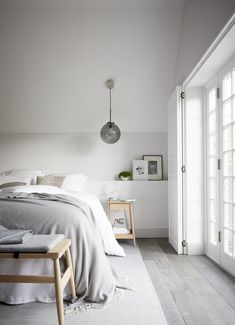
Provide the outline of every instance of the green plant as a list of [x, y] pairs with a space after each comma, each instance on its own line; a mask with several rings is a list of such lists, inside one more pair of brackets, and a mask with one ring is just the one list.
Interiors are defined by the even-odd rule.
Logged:
[[128, 178], [126, 177], [131, 177], [132, 175], [133, 174], [129, 171], [123, 171], [119, 173], [119, 178], [123, 177]]

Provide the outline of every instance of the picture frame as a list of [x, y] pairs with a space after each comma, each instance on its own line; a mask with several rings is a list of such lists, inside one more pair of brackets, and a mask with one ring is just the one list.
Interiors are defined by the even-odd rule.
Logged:
[[146, 160], [133, 160], [133, 180], [148, 180], [148, 161]]
[[152, 181], [163, 180], [163, 156], [161, 155], [143, 155], [143, 159], [148, 162], [148, 180]]
[[128, 229], [128, 222], [127, 217], [125, 211], [119, 210], [112, 210], [112, 214], [109, 216], [109, 220], [111, 224], [112, 228], [127, 229]]

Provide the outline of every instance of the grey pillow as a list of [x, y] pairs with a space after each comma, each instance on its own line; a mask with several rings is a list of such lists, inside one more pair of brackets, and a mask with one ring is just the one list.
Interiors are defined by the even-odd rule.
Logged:
[[0, 189], [9, 188], [7, 187], [22, 186], [27, 185], [27, 183], [25, 182], [8, 182], [0, 185]]
[[64, 176], [57, 176], [51, 175], [47, 175], [45, 176], [38, 176], [37, 179], [37, 184], [40, 185], [46, 185], [55, 186], [60, 188], [62, 185], [65, 178]]

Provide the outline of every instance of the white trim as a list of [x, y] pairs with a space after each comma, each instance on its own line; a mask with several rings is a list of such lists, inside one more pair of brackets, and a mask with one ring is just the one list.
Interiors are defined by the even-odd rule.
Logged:
[[178, 243], [174, 240], [171, 238], [169, 238], [169, 242], [171, 246], [175, 249], [176, 252], [178, 252]]
[[[219, 85], [218, 75], [216, 75], [204, 87], [205, 115], [205, 128], [204, 141], [206, 149], [205, 154], [205, 174], [206, 174], [204, 187], [205, 189], [205, 216], [206, 230], [205, 234], [206, 240], [206, 252], [209, 257], [218, 263], [219, 261], [219, 244], [217, 241], [217, 246], [213, 246], [213, 244], [210, 244], [209, 239], [209, 209], [208, 203], [209, 199], [208, 195], [209, 191], [209, 185], [208, 180], [209, 176], [208, 173], [209, 169], [208, 148], [208, 139], [209, 141], [208, 132], [208, 99], [209, 93], [213, 88], [218, 89]], [[220, 159], [220, 146], [219, 125], [219, 118], [220, 120], [219, 111], [219, 101], [217, 97], [216, 102], [216, 159]], [[220, 192], [219, 194], [220, 183], [219, 185], [220, 179], [220, 171], [217, 170], [216, 181], [216, 212], [217, 222], [216, 224], [218, 228], [218, 232], [220, 227], [220, 222], [219, 218], [220, 214], [219, 208]]]
[[189, 83], [197, 73], [206, 61], [216, 48], [235, 23], [235, 13], [234, 13], [226, 24], [222, 30], [217, 36], [211, 45], [200, 60], [196, 65], [195, 67], [186, 79], [183, 81], [182, 86], [184, 87], [188, 85]]
[[205, 251], [201, 244], [190, 242], [186, 243], [188, 244], [188, 248], [187, 253], [189, 255], [204, 255]]
[[[183, 239], [182, 236], [182, 176], [181, 168], [182, 166], [182, 101], [180, 96], [181, 92], [181, 86], [177, 86], [173, 93], [171, 95], [168, 102], [168, 199], [169, 229], [169, 239], [174, 241], [178, 243], [174, 247], [178, 253], [182, 253], [182, 247], [181, 243]], [[174, 150], [172, 150], [172, 145], [173, 143]]]

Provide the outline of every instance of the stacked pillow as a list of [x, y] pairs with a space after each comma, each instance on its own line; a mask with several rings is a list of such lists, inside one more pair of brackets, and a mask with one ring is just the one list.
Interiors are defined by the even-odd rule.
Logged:
[[59, 187], [64, 190], [67, 191], [72, 191], [76, 192], [77, 191], [79, 192], [83, 190], [85, 186], [85, 184], [87, 180], [87, 176], [83, 174], [67, 174], [69, 175], [61, 174], [49, 174], [51, 175], [41, 176], [37, 177], [37, 184], [42, 185], [50, 185]]
[[18, 186], [29, 185], [31, 180], [30, 178], [25, 178], [19, 177], [19, 178], [7, 176], [0, 176], [0, 189], [16, 186]]
[[32, 185], [46, 185], [59, 187], [63, 190], [68, 191], [79, 192], [83, 191], [85, 184], [87, 180], [87, 176], [83, 174], [52, 174], [46, 175], [45, 171], [41, 170], [29, 169], [11, 169], [0, 174], [0, 189], [3, 188], [15, 186]]
[[46, 185], [55, 186], [61, 188], [65, 178], [64, 176], [44, 175], [46, 176], [38, 176], [37, 179], [37, 185]]
[[36, 184], [36, 182], [37, 176], [42, 175], [40, 176], [45, 175], [45, 172], [41, 170], [18, 169], [17, 169], [11, 169], [0, 174], [0, 189], [9, 187], [26, 185], [35, 184]]

